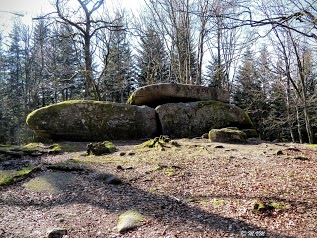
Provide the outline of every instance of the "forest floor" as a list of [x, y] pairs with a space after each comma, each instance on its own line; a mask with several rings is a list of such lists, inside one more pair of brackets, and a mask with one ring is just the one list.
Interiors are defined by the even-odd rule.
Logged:
[[[51, 228], [64, 227], [68, 232], [67, 237], [77, 238], [84, 237], [128, 237], [161, 238], [183, 237], [187, 238], [210, 237], [305, 237], [313, 238], [317, 236], [317, 146], [286, 143], [271, 143], [262, 141], [239, 144], [212, 143], [205, 139], [179, 139], [175, 145], [170, 145], [163, 150], [156, 148], [145, 148], [141, 146], [142, 141], [114, 141], [118, 151], [108, 155], [94, 156], [86, 154], [86, 143], [63, 142], [59, 144], [69, 152], [52, 155], [48, 154], [37, 157], [25, 156], [16, 160], [26, 161], [30, 166], [41, 168], [22, 180], [0, 187], [0, 237], [7, 238], [45, 237], [46, 232]], [[115, 229], [119, 215], [129, 210], [134, 210], [145, 216], [140, 226], [121, 234]], [[42, 190], [34, 186], [27, 186], [37, 178], [47, 178], [46, 184]], [[101, 179], [111, 174], [121, 180], [122, 184], [109, 184]], [[0, 166], [9, 165], [6, 159], [1, 159]], [[54, 173], [61, 176], [49, 179], [49, 173]]]

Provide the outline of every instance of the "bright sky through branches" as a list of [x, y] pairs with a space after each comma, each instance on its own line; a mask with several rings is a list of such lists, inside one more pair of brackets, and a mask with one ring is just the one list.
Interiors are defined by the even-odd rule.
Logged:
[[[12, 24], [15, 18], [20, 17], [24, 24], [30, 25], [32, 21], [32, 17], [36, 17], [41, 14], [50, 12], [54, 10], [51, 2], [55, 0], [1, 0], [0, 5], [0, 32], [7, 32], [11, 30]], [[128, 9], [135, 9], [138, 7], [140, 0], [105, 0], [106, 4], [110, 3], [118, 2], [122, 4], [122, 6]]]

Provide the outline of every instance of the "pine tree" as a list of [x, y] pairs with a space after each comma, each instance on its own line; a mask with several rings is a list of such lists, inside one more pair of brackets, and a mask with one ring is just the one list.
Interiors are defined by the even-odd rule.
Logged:
[[260, 135], [264, 140], [265, 136], [265, 117], [267, 114], [268, 109], [267, 98], [265, 94], [264, 88], [259, 79], [259, 73], [261, 73], [257, 71], [255, 60], [250, 49], [248, 49], [244, 55], [243, 59], [242, 64], [238, 72], [236, 84], [235, 86], [236, 88], [234, 96], [234, 103], [238, 106], [246, 110], [249, 114], [252, 119], [254, 124]]
[[32, 87], [33, 92], [32, 93], [33, 97], [31, 102], [33, 107], [45, 106], [51, 103], [50, 83], [48, 77], [47, 56], [52, 53], [48, 50], [49, 44], [48, 40], [50, 36], [50, 32], [48, 26], [47, 28], [46, 23], [43, 19], [35, 25], [33, 37], [33, 43], [34, 47], [33, 52], [34, 63], [33, 74], [34, 79]]
[[135, 84], [135, 80], [133, 70], [133, 62], [132, 55], [129, 44], [127, 38], [126, 32], [120, 29], [117, 29], [112, 32], [111, 40], [109, 48], [108, 60], [104, 78], [105, 90], [103, 98], [105, 100], [122, 103], [126, 101], [132, 91]]
[[5, 57], [2, 46], [2, 37], [0, 33], [0, 144], [5, 144], [8, 140], [9, 136], [8, 135], [8, 122], [7, 113], [6, 113], [9, 109], [5, 103], [7, 98], [6, 89], [6, 78], [5, 73], [6, 71], [4, 61], [5, 63]]
[[55, 102], [67, 100], [72, 99], [79, 99], [83, 98], [84, 80], [84, 76], [81, 72], [80, 68], [82, 63], [78, 58], [74, 46], [72, 37], [73, 33], [72, 29], [64, 26], [65, 25], [56, 25], [54, 29], [52, 29], [51, 35], [47, 49], [50, 53], [47, 57], [47, 63], [48, 76], [50, 83], [53, 87], [51, 87], [51, 95]]
[[235, 89], [234, 102], [239, 106], [246, 109], [252, 107], [252, 103], [254, 103], [254, 93], [259, 85], [256, 85], [257, 77], [254, 59], [253, 59], [251, 50], [247, 48], [247, 50], [243, 57], [242, 64], [239, 69], [237, 77], [235, 84]]
[[225, 68], [225, 66], [222, 62], [219, 66], [218, 60], [218, 57], [214, 57], [209, 63], [206, 67], [207, 70], [204, 79], [204, 84], [210, 87], [222, 88], [224, 87], [223, 82], [225, 81], [226, 75]]
[[6, 53], [5, 66], [5, 77], [4, 75], [2, 102], [5, 108], [4, 113], [2, 116], [6, 122], [5, 124], [6, 128], [6, 142], [12, 144], [20, 144], [25, 130], [25, 123], [24, 121], [26, 113], [24, 100], [25, 98], [26, 72], [26, 58], [28, 50], [28, 41], [29, 37], [27, 29], [21, 22], [15, 22], [12, 30], [9, 36], [10, 41], [9, 43], [9, 47]]
[[155, 83], [165, 82], [168, 78], [168, 74], [167, 61], [166, 54], [163, 41], [153, 29], [148, 29], [143, 37], [141, 37], [140, 46], [137, 57], [138, 80], [139, 86], [147, 85]]
[[267, 114], [266, 114], [264, 118], [265, 134], [266, 135], [265, 139], [272, 140], [278, 139], [279, 140], [290, 140], [289, 125], [288, 119], [286, 121], [287, 115], [287, 111], [286, 94], [284, 89], [285, 87], [278, 78], [271, 82], [270, 95], [268, 101], [269, 106], [269, 110]]

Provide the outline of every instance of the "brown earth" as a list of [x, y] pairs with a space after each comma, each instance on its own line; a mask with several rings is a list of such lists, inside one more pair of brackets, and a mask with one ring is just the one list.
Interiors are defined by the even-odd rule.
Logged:
[[[276, 144], [264, 142], [241, 144], [228, 144], [212, 143], [205, 139], [177, 140], [178, 146], [171, 145], [163, 151], [159, 148], [143, 148], [140, 141], [121, 142], [115, 141], [118, 151], [110, 155], [98, 156], [87, 156], [85, 151], [86, 143], [60, 143], [74, 151], [55, 155], [44, 155], [38, 158], [24, 157], [32, 162], [33, 166], [40, 166], [43, 170], [33, 173], [30, 177], [7, 186], [0, 188], [0, 237], [44, 237], [47, 230], [56, 227], [68, 229], [68, 235], [63, 237], [143, 237], [147, 238], [200, 237], [317, 237], [317, 147], [305, 145], [285, 143]], [[62, 168], [68, 168], [67, 173], [72, 173], [76, 179], [63, 189], [49, 192], [31, 191], [24, 186], [31, 179]], [[140, 227], [119, 235], [115, 228], [119, 215], [128, 210], [135, 210], [144, 215], [145, 219]], [[113, 174], [122, 180], [123, 184], [107, 184], [97, 179], [99, 173]], [[274, 204], [272, 209], [254, 210], [256, 204]]]

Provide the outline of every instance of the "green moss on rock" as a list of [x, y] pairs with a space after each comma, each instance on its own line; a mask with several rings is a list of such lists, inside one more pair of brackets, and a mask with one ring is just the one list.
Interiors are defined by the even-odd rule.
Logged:
[[28, 182], [24, 184], [24, 187], [28, 190], [36, 192], [53, 193], [58, 193], [66, 190], [75, 180], [76, 175], [70, 173], [58, 172], [47, 172], [43, 174], [32, 179]]
[[179, 138], [190, 137], [188, 138], [198, 137], [212, 129], [217, 129], [227, 127], [237, 127], [240, 129], [250, 129], [254, 127], [247, 113], [240, 108], [235, 106], [217, 101], [199, 101], [201, 102], [179, 103], [175, 103], [160, 105], [155, 109], [158, 114], [162, 128], [162, 133], [168, 135], [173, 138]]
[[112, 142], [108, 141], [103, 141], [105, 142], [92, 143], [88, 144], [87, 147], [87, 154], [90, 155], [96, 155], [98, 156], [111, 153], [116, 151], [116, 147], [115, 146]]
[[117, 228], [118, 232], [122, 233], [135, 228], [139, 227], [144, 218], [143, 217], [141, 214], [133, 210], [129, 210], [131, 211], [128, 211], [119, 216], [119, 218], [117, 224]]
[[32, 128], [34, 132], [37, 136], [53, 139], [62, 139], [74, 141], [97, 141], [118, 139], [135, 139], [151, 137], [157, 133], [157, 121], [154, 109], [145, 106], [141, 107], [137, 106], [118, 103], [102, 102], [98, 101], [70, 100], [41, 108], [34, 111], [29, 114], [26, 121], [28, 126]]
[[153, 148], [159, 149], [161, 150], [165, 150], [165, 148], [177, 147], [181, 146], [175, 141], [171, 140], [168, 136], [164, 135], [159, 136], [161, 137], [156, 137], [153, 139], [151, 139], [143, 143], [142, 142], [142, 147]]
[[264, 213], [268, 213], [272, 212], [276, 210], [281, 210], [279, 211], [286, 209], [286, 205], [281, 203], [271, 202], [271, 203], [259, 201], [258, 201], [254, 204], [253, 211], [258, 212]]
[[233, 143], [245, 143], [247, 138], [247, 135], [243, 131], [230, 129], [231, 128], [225, 128], [221, 129], [212, 129], [209, 133], [209, 139], [214, 142]]
[[30, 173], [32, 172], [32, 168], [28, 167], [27, 167], [20, 170], [0, 170], [0, 186], [1, 186], [5, 185], [10, 184], [16, 180], [18, 180], [25, 177], [26, 176]]
[[258, 136], [258, 134], [256, 130], [254, 129], [243, 129], [240, 131], [244, 131], [242, 132], [246, 133], [247, 137], [250, 138], [257, 138]]

